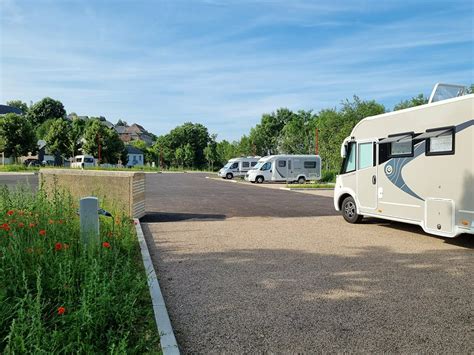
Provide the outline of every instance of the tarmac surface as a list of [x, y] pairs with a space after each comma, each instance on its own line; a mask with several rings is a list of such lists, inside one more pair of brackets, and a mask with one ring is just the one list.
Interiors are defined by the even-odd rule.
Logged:
[[147, 176], [147, 210], [151, 212], [144, 220], [143, 226], [179, 345], [183, 353], [283, 353], [307, 352], [472, 353], [474, 349], [472, 328], [474, 286], [471, 275], [474, 264], [474, 238], [466, 235], [456, 239], [443, 239], [424, 234], [419, 227], [371, 219], [360, 225], [350, 225], [334, 212], [330, 197], [208, 179], [202, 174], [164, 174], [157, 176]]

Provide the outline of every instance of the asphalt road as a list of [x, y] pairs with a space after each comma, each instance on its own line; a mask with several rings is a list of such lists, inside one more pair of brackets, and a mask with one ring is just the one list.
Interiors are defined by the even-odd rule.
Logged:
[[259, 186], [248, 184], [244, 185], [223, 180], [208, 179], [209, 174], [193, 173], [177, 174], [156, 174], [146, 176], [147, 199], [146, 203], [147, 215], [142, 221], [147, 222], [164, 222], [186, 220], [216, 220], [234, 217], [295, 217], [326, 216], [335, 215], [331, 197], [318, 197], [286, 191], [263, 188]]
[[333, 212], [331, 198], [206, 179], [203, 175], [185, 174], [151, 176], [147, 181], [148, 194], [147, 209], [152, 212], [143, 225], [180, 348], [185, 353], [324, 353], [344, 352], [377, 353], [473, 353], [474, 346], [472, 330], [474, 285], [472, 279], [474, 238], [467, 236], [451, 240], [429, 236], [415, 226], [370, 219], [361, 225], [350, 225]]

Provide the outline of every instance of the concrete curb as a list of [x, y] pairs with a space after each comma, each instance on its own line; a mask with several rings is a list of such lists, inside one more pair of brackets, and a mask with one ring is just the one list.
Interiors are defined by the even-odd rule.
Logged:
[[176, 355], [180, 353], [166, 307], [165, 303], [149, 252], [144, 236], [140, 223], [138, 219], [134, 219], [138, 239], [140, 246], [141, 252], [146, 274], [147, 274], [147, 280], [150, 292], [156, 324], [160, 335], [160, 342], [162, 351], [164, 355]]
[[0, 172], [0, 176], [3, 175], [18, 175], [31, 176], [38, 175], [38, 173], [36, 172]]

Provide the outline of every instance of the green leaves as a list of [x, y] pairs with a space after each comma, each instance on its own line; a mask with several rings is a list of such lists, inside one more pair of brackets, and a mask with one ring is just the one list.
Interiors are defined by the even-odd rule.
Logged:
[[30, 152], [34, 154], [36, 151], [36, 139], [32, 125], [25, 116], [9, 113], [0, 119], [0, 142], [6, 155], [16, 158], [22, 155], [26, 155]]

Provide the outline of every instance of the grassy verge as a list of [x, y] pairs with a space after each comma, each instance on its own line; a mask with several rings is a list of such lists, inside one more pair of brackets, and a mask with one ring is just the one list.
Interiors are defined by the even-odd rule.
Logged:
[[310, 183], [306, 184], [287, 184], [286, 187], [291, 188], [307, 188], [326, 189], [332, 189], [334, 188], [334, 184], [315, 183]]
[[39, 170], [39, 167], [27, 167], [23, 165], [17, 164], [9, 164], [7, 165], [0, 165], [0, 172], [34, 172]]
[[11, 192], [6, 188], [0, 190], [0, 353], [159, 353], [159, 337], [157, 333], [145, 276], [133, 223], [127, 218], [101, 218], [100, 242], [87, 248], [80, 242], [77, 203], [67, 195], [57, 192], [48, 197], [42, 192], [34, 193], [24, 187]]

